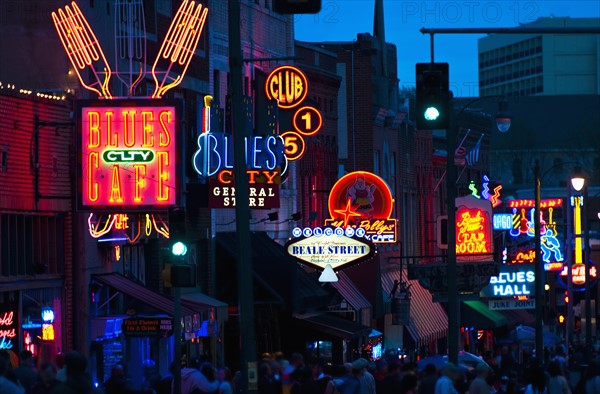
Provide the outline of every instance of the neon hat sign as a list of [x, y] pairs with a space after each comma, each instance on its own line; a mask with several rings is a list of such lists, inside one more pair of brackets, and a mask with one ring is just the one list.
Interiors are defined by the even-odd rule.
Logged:
[[331, 190], [328, 201], [330, 218], [325, 221], [326, 225], [334, 227], [361, 229], [366, 232], [366, 237], [375, 243], [396, 243], [396, 219], [391, 218], [394, 200], [390, 190], [384, 180], [372, 173], [364, 171], [357, 171], [345, 175], [335, 183]]

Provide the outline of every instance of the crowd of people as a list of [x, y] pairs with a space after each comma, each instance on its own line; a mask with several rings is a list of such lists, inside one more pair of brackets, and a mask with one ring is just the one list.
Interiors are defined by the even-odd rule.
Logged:
[[[600, 394], [600, 362], [597, 358], [588, 365], [578, 365], [582, 376], [574, 383], [569, 377], [569, 361], [564, 353], [558, 350], [545, 362], [545, 369], [534, 357], [523, 364], [516, 362], [509, 352], [503, 351], [488, 363], [482, 362], [471, 368], [446, 362], [437, 366], [431, 363], [414, 363], [392, 357], [371, 362], [361, 357], [352, 362], [336, 365], [327, 363], [320, 359], [306, 361], [300, 353], [291, 354], [288, 360], [282, 353], [262, 355], [255, 382], [259, 394], [536, 394]], [[124, 364], [113, 365], [110, 377], [99, 389], [92, 382], [85, 356], [77, 352], [57, 355], [54, 363], [43, 363], [36, 369], [31, 352], [25, 350], [19, 354], [18, 366], [6, 350], [0, 350], [0, 394], [173, 394], [173, 375], [159, 376], [157, 366], [149, 359], [144, 364], [142, 381], [133, 381], [128, 375]], [[233, 375], [227, 367], [215, 368], [210, 362], [191, 359], [181, 367], [181, 394], [239, 394], [243, 392], [239, 372]]]

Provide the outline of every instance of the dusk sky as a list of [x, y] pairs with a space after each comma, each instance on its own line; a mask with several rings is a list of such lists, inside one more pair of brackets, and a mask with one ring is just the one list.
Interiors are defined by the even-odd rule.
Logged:
[[[398, 73], [401, 86], [414, 86], [415, 76], [415, 63], [430, 61], [429, 35], [423, 35], [418, 31], [423, 27], [431, 28], [440, 27], [450, 28], [477, 27], [512, 27], [532, 22], [542, 17], [600, 17], [600, 0], [569, 1], [559, 0], [524, 1], [418, 1], [384, 0], [386, 41], [396, 44], [398, 53]], [[373, 28], [373, 16], [375, 0], [322, 0], [322, 11], [315, 15], [295, 15], [295, 35], [298, 40], [311, 42], [322, 41], [353, 41], [358, 33], [368, 32], [372, 34]], [[450, 63], [450, 84], [455, 96], [478, 96], [477, 40], [484, 35], [452, 35], [436, 35], [435, 40], [435, 61]]]

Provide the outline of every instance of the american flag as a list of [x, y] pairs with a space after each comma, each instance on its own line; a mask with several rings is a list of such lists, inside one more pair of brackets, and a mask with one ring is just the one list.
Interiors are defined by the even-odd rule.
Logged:
[[471, 166], [478, 162], [479, 158], [479, 152], [481, 144], [484, 134], [482, 133], [479, 139], [474, 147], [466, 154], [465, 158], [467, 162], [468, 165]]

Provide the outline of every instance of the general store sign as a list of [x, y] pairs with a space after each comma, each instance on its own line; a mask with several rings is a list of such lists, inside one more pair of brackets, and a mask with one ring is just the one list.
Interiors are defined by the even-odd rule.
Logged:
[[343, 231], [333, 232], [331, 228], [326, 228], [325, 231], [317, 233], [305, 238], [298, 238], [290, 241], [286, 244], [285, 248], [288, 254], [304, 263], [312, 266], [318, 269], [324, 269], [329, 264], [334, 270], [369, 259], [374, 254], [374, 245], [366, 239], [355, 236], [352, 237], [345, 235]]
[[179, 171], [179, 106], [177, 102], [164, 100], [105, 100], [106, 101], [82, 101], [78, 111], [80, 131], [79, 155], [81, 162], [80, 181], [81, 179], [80, 208], [85, 209], [92, 208], [96, 211], [122, 209], [141, 209], [162, 208], [177, 205], [178, 190], [180, 186], [181, 171]]

